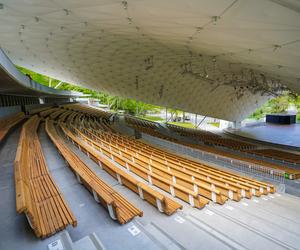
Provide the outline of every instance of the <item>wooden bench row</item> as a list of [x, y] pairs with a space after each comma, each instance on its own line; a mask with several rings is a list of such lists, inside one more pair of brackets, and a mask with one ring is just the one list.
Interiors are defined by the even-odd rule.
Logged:
[[[133, 144], [127, 144], [127, 149], [125, 144], [124, 146], [128, 152], [130, 148], [136, 151], [130, 152], [133, 154], [137, 154], [142, 155], [147, 158], [151, 153], [152, 155], [148, 159], [152, 161], [152, 166], [154, 161], [158, 161], [158, 164], [163, 165], [168, 168], [172, 168], [177, 170], [181, 169], [181, 172], [189, 173], [194, 177], [195, 174], [199, 175], [199, 174], [206, 178], [209, 178], [212, 184], [215, 186], [217, 181], [220, 183], [221, 180], [225, 186], [235, 185], [235, 188], [241, 188], [241, 194], [245, 194], [249, 198], [250, 194], [247, 194], [247, 190], [253, 190], [250, 192], [256, 195], [260, 195], [260, 193], [268, 193], [267, 189], [269, 188], [272, 193], [273, 191], [273, 185], [267, 185], [266, 183], [262, 183], [252, 179], [239, 176], [238, 177], [232, 173], [227, 173], [224, 171], [220, 171], [214, 168], [209, 167], [177, 156], [166, 152], [162, 152], [158, 150], [137, 141], [134, 141], [135, 144], [140, 144], [134, 148]], [[109, 135], [108, 139], [110, 142], [114, 135]], [[156, 156], [152, 154], [154, 149]], [[123, 143], [125, 142], [123, 137]], [[97, 131], [96, 133], [101, 131]]]
[[108, 211], [111, 218], [117, 221], [122, 224], [126, 223], [133, 219], [136, 216], [142, 216], [143, 212], [137, 208], [126, 199], [120, 194], [107, 184], [94, 173], [67, 145], [61, 138], [58, 134], [53, 122], [48, 119], [46, 121], [46, 130], [49, 136], [59, 151], [68, 163], [70, 167], [75, 174], [79, 182], [83, 184], [93, 195], [96, 201], [104, 206]]
[[117, 179], [120, 184], [125, 186], [134, 192], [138, 194], [141, 198], [145, 200], [157, 208], [161, 212], [170, 215], [176, 212], [177, 210], [182, 208], [182, 205], [157, 191], [142, 182], [138, 181], [134, 177], [127, 173], [123, 170], [115, 166], [112, 162], [100, 155], [98, 151], [93, 147], [89, 145], [82, 140], [70, 131], [65, 125], [61, 124], [61, 127], [67, 137], [92, 159], [103, 169], [116, 179]]
[[133, 117], [127, 115], [126, 117], [125, 115], [125, 121], [130, 125], [142, 127], [146, 128], [155, 129], [157, 128], [157, 123], [150, 121], [139, 118]]
[[100, 152], [116, 162], [124, 168], [140, 177], [146, 181], [150, 184], [156, 186], [165, 191], [169, 193], [174, 197], [176, 197], [188, 203], [193, 207], [202, 208], [209, 203], [209, 199], [206, 198], [198, 194], [198, 192], [187, 188], [183, 186], [173, 182], [170, 178], [166, 178], [157, 172], [155, 173], [148, 169], [144, 168], [138, 164], [129, 160], [122, 156], [119, 156], [109, 150], [104, 148], [97, 142], [92, 140], [85, 137], [84, 139], [91, 145]]
[[63, 196], [54, 182], [48, 170], [39, 140], [36, 132], [39, 125], [40, 119], [38, 116], [33, 116], [23, 126], [19, 142], [16, 156], [14, 166], [16, 193], [16, 209], [18, 213], [25, 213], [30, 225], [34, 231], [37, 237], [45, 238], [65, 228], [69, 225], [76, 226], [77, 222], [72, 212], [65, 201]]
[[[182, 168], [178, 168], [173, 164], [164, 164], [166, 163], [155, 159], [147, 154], [139, 153], [137, 154], [130, 150], [116, 144], [107, 143], [100, 140], [98, 141], [103, 152], [109, 151], [113, 159], [118, 162], [121, 159], [127, 163], [134, 163], [144, 169], [157, 174], [170, 181], [174, 184], [178, 184], [192, 191], [196, 192], [200, 195], [212, 201], [220, 204], [224, 204], [228, 196], [236, 200], [240, 200], [241, 198], [236, 189], [223, 185], [224, 189], [223, 194], [219, 189], [219, 185], [212, 186], [210, 181], [200, 175], [190, 174], [187, 172], [183, 172]], [[94, 136], [93, 139], [97, 141], [97, 139]], [[85, 136], [82, 134], [80, 135], [83, 137]], [[81, 133], [79, 130], [77, 133]]]
[[255, 145], [248, 143], [243, 142], [229, 138], [224, 138], [219, 135], [215, 134], [211, 132], [199, 129], [193, 129], [185, 128], [170, 124], [167, 124], [167, 127], [171, 130], [178, 133], [183, 136], [187, 136], [191, 137], [196, 138], [205, 143], [206, 144], [225, 147], [234, 149], [238, 150], [245, 149], [252, 149], [256, 147]]
[[[229, 158], [245, 162], [247, 164], [254, 164], [272, 169], [277, 169], [285, 172], [286, 178], [292, 179], [296, 179], [300, 178], [300, 171], [296, 169], [290, 167], [284, 166], [266, 161], [258, 159], [254, 159], [246, 156], [239, 155], [229, 152], [224, 151], [218, 148], [216, 148], [206, 145], [193, 144], [180, 141], [168, 136], [162, 136], [156, 134], [158, 133], [147, 133], [155, 137], [161, 138], [178, 144], [197, 149], [202, 151]], [[250, 150], [243, 150], [249, 153], [251, 153], [252, 149]]]
[[175, 143], [176, 143], [193, 148], [206, 152], [222, 156], [236, 160], [242, 161], [248, 164], [254, 164], [272, 169], [276, 169], [282, 171], [284, 171], [288, 178], [291, 179], [296, 179], [300, 178], [300, 171], [296, 169], [289, 167], [273, 163], [258, 159], [254, 159], [246, 156], [238, 155], [235, 154], [230, 152], [226, 152], [219, 149], [202, 145], [198, 145], [185, 143], [176, 141]]
[[74, 104], [69, 104], [61, 105], [59, 106], [65, 109], [74, 111], [83, 113], [88, 115], [92, 115], [96, 117], [100, 117], [102, 118], [109, 119], [113, 114], [113, 113], [102, 110], [98, 108], [94, 108], [88, 105], [76, 103]]
[[[117, 152], [127, 158], [131, 158], [132, 161], [154, 172], [158, 172], [166, 177], [170, 180], [192, 190], [197, 191], [201, 195], [217, 203], [222, 204], [229, 198], [236, 201], [240, 200], [242, 196], [249, 198], [251, 198], [252, 194], [251, 189], [253, 186], [242, 185], [231, 180], [229, 181], [222, 178], [209, 173], [203, 173], [203, 171], [196, 171], [191, 167], [185, 166], [183, 167], [178, 165], [174, 162], [171, 164], [166, 163], [166, 162], [159, 159], [142, 152], [136, 153], [127, 148], [124, 152], [121, 147], [117, 147], [113, 150]], [[107, 147], [114, 148], [113, 144], [108, 144]], [[257, 187], [257, 193], [255, 192], [256, 195], [259, 195]], [[102, 143], [103, 146], [103, 140]]]
[[247, 150], [246, 152], [253, 154], [259, 155], [261, 156], [270, 158], [287, 162], [296, 164], [300, 164], [300, 154], [296, 154], [288, 152], [275, 149], [259, 149], [255, 150]]
[[47, 110], [53, 108], [50, 106], [46, 107], [41, 107], [29, 110], [28, 113], [30, 115], [34, 115]]
[[52, 114], [52, 113], [56, 113], [54, 112], [61, 110], [60, 108], [52, 108], [45, 110], [41, 112], [39, 112], [39, 116], [43, 117], [44, 118], [45, 118]]
[[11, 129], [19, 123], [25, 119], [25, 114], [22, 112], [20, 112], [13, 115], [6, 117], [0, 119], [0, 143]]

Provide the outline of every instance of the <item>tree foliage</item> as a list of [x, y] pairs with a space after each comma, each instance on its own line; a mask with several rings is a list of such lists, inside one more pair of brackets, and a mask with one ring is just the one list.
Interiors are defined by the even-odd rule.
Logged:
[[300, 114], [300, 96], [294, 94], [292, 95], [288, 93], [285, 93], [285, 94], [276, 98], [274, 98], [270, 100], [261, 107], [257, 109], [254, 113], [249, 116], [249, 118], [259, 119], [263, 118], [266, 114], [277, 113], [285, 113], [290, 105], [294, 105], [297, 109], [298, 114]]
[[[110, 108], [116, 111], [123, 110], [127, 113], [140, 116], [145, 116], [147, 112], [158, 113], [164, 108], [154, 105], [148, 104], [132, 99], [109, 95], [109, 94], [77, 86], [64, 82], [56, 89], [65, 90], [76, 91], [81, 92], [91, 97], [99, 100], [103, 104], [109, 105]], [[248, 117], [250, 118], [259, 119], [263, 117], [269, 113], [280, 113], [285, 112], [290, 104], [294, 104], [297, 108], [299, 115], [300, 113], [300, 96], [286, 93], [279, 97], [270, 100], [265, 104]], [[33, 80], [41, 84], [48, 86], [50, 77], [40, 74], [19, 66], [16, 67], [24, 74], [30, 75]], [[172, 114], [174, 118], [182, 114], [184, 112], [174, 109], [168, 108], [168, 112]], [[51, 79], [51, 86], [54, 87], [58, 85], [60, 81], [56, 79]], [[298, 118], [300, 121], [300, 114]]]
[[[109, 95], [109, 94], [89, 89], [63, 82], [57, 89], [62, 90], [67, 90], [80, 92], [87, 95], [92, 98], [98, 99], [100, 103], [108, 105], [111, 109], [116, 111], [120, 110], [124, 110], [125, 112], [133, 115], [137, 115], [141, 116], [145, 115], [147, 111], [155, 113], [160, 112], [161, 107], [145, 103], [132, 99]], [[49, 86], [50, 78], [51, 80], [51, 86], [54, 87], [58, 85], [60, 81], [56, 79], [51, 79], [50, 77], [40, 74], [19, 66], [16, 67], [23, 73], [29, 75], [35, 81], [43, 85]]]

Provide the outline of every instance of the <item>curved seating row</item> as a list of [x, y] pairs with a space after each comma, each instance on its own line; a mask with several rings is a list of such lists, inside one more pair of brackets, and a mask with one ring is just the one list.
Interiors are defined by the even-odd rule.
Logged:
[[[287, 162], [295, 164], [300, 164], [300, 154], [296, 154], [284, 151], [273, 149], [258, 149], [256, 150], [247, 150], [248, 153], [270, 158]], [[300, 172], [299, 174], [299, 179], [300, 177]]]
[[[136, 126], [136, 130], [137, 129], [152, 136], [167, 140], [178, 144], [193, 148], [198, 149], [202, 151], [222, 156], [247, 163], [248, 164], [254, 164], [265, 167], [271, 169], [276, 169], [285, 172], [285, 177], [289, 179], [296, 179], [300, 178], [300, 170], [285, 166], [274, 163], [269, 162], [263, 159], [255, 159], [250, 157], [246, 155], [238, 155], [232, 152], [227, 152], [219, 148], [217, 148], [207, 145], [192, 144], [177, 140], [169, 136], [163, 135], [159, 133], [159, 132], [149, 128], [147, 130]], [[295, 163], [295, 159], [298, 159], [298, 155], [294, 154], [291, 157], [284, 153], [282, 154], [280, 153], [284, 151], [274, 152], [271, 155], [269, 149], [266, 155], [263, 154], [264, 150], [247, 149], [242, 151], [252, 154], [256, 154], [262, 156], [276, 159], [276, 154], [285, 155], [284, 158], [279, 156], [278, 155], [278, 159], [288, 162]]]
[[[189, 179], [195, 180], [196, 175], [203, 177], [198, 181], [206, 181], [206, 184], [210, 184], [214, 189], [217, 185], [218, 181], [222, 180], [221, 184], [228, 188], [229, 184], [233, 185], [238, 184], [236, 188], [241, 188], [240, 195], [242, 194], [250, 199], [252, 193], [253, 194], [258, 196], [262, 193], [266, 195], [269, 191], [274, 193], [274, 186], [269, 184], [256, 181], [252, 179], [239, 176], [225, 171], [221, 171], [211, 167], [191, 161], [163, 151], [161, 151], [149, 145], [134, 141], [134, 144], [126, 144], [123, 140], [123, 147], [125, 146], [127, 152], [131, 153], [132, 157], [136, 157], [136, 155], [142, 155], [144, 158], [148, 156], [148, 163], [152, 168], [159, 164], [160, 167], [164, 166], [165, 170], [176, 172], [180, 171], [181, 173], [190, 174]], [[240, 200], [239, 195], [235, 195], [235, 189], [224, 191], [220, 184], [219, 188], [228, 198], [232, 197], [234, 199]], [[102, 137], [102, 144], [105, 139], [111, 144], [113, 136], [109, 135], [106, 139]], [[92, 131], [99, 136], [100, 131]], [[189, 183], [185, 179], [184, 184]], [[134, 161], [137, 162], [141, 165], [141, 161]], [[88, 131], [83, 128], [84, 133]], [[174, 175], [177, 180], [179, 176]], [[219, 180], [213, 174], [218, 176]]]
[[70, 167], [75, 174], [79, 182], [85, 186], [93, 195], [96, 201], [104, 206], [108, 211], [111, 218], [117, 221], [122, 224], [126, 223], [133, 219], [136, 216], [142, 216], [143, 212], [137, 208], [120, 194], [111, 187], [95, 174], [67, 145], [58, 134], [54, 125], [54, 122], [48, 119], [46, 121], [46, 131], [53, 142], [59, 151], [68, 163]]
[[45, 238], [65, 228], [69, 225], [75, 226], [77, 225], [77, 221], [69, 207], [65, 201], [63, 196], [54, 182], [48, 170], [38, 137], [37, 130], [41, 119], [36, 115], [28, 120], [23, 126], [21, 133], [14, 165], [16, 193], [16, 209], [18, 213], [25, 213], [28, 220], [37, 237]]
[[116, 179], [117, 179], [120, 184], [125, 186], [134, 192], [138, 194], [143, 199], [158, 208], [159, 211], [164, 213], [168, 215], [175, 213], [178, 209], [182, 209], [182, 205], [148, 186], [141, 182], [137, 180], [132, 176], [127, 173], [123, 170], [116, 167], [114, 163], [111, 162], [99, 154], [99, 152], [92, 146], [86, 143], [70, 131], [65, 125], [61, 124], [61, 127], [67, 137], [92, 159], [103, 169]]
[[25, 119], [25, 114], [22, 112], [20, 112], [13, 115], [6, 117], [0, 119], [0, 143], [11, 129], [19, 123]]

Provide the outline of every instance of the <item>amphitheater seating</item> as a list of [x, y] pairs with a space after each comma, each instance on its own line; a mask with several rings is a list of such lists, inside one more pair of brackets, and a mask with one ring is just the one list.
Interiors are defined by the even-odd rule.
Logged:
[[39, 113], [40, 116], [44, 118], [45, 118], [50, 115], [54, 113], [55, 113], [55, 112], [60, 110], [60, 108], [52, 108], [45, 110]]
[[81, 104], [68, 104], [59, 106], [65, 109], [74, 111], [79, 112], [81, 112], [87, 115], [92, 115], [94, 116], [103, 118], [108, 119], [114, 114], [106, 111], [104, 111], [95, 107], [93, 107], [93, 108], [87, 105]]
[[[223, 181], [223, 189], [221, 188], [222, 186], [220, 184], [219, 187], [220, 191], [223, 191], [222, 195], [224, 195], [232, 199], [236, 200], [240, 200], [241, 193], [246, 197], [250, 198], [252, 194], [259, 196], [263, 193], [265, 194], [269, 191], [274, 192], [273, 186], [269, 184], [269, 186], [264, 183], [261, 183], [251, 179], [242, 177], [237, 177], [237, 179], [233, 178], [234, 175], [228, 173], [228, 181], [226, 182]], [[198, 165], [194, 163], [189, 168], [190, 174], [189, 178], [193, 180], [198, 177], [196, 174], [201, 175], [205, 171], [204, 167], [210, 168], [209, 167], [201, 165], [202, 169], [197, 173], [192, 173], [192, 172]], [[163, 159], [166, 163], [166, 169], [171, 170], [171, 166], [174, 172], [174, 165], [176, 165], [176, 161], [173, 159], [181, 159], [174, 155], [170, 154], [172, 158], [172, 160], [164, 158]], [[132, 152], [132, 154], [136, 154], [140, 155], [143, 148], [143, 145], [140, 144], [136, 146], [136, 152], [134, 153], [132, 145], [131, 144], [130, 148], [126, 148], [126, 152]], [[187, 163], [190, 163], [190, 161], [186, 159], [180, 161], [186, 161], [181, 165], [177, 163], [177, 167], [181, 167], [181, 171], [187, 171]], [[230, 179], [232, 184], [236, 184], [235, 182], [239, 183], [238, 187], [241, 189], [239, 194], [232, 186], [230, 191], [228, 188]], [[150, 154], [153, 156], [150, 145], [144, 152], [144, 155]], [[211, 179], [211, 176], [204, 175], [202, 179], [196, 179], [196, 181], [201, 181], [207, 180], [207, 178]], [[224, 175], [227, 173], [223, 171], [219, 171], [222, 173], [218, 173], [219, 179], [224, 179]], [[217, 183], [210, 183], [211, 187], [215, 189]], [[149, 164], [153, 169], [153, 160], [152, 158]], [[181, 183], [185, 183], [185, 186], [190, 180], [185, 180]], [[156, 152], [157, 155], [161, 153], [166, 155], [166, 152]], [[112, 136], [108, 136], [107, 140], [111, 140]], [[181, 178], [175, 175], [177, 181]], [[212, 168], [206, 171], [206, 172], [212, 169], [216, 172], [218, 171]], [[249, 185], [247, 182], [251, 182], [253, 186]], [[220, 204], [220, 200], [214, 200]], [[163, 165], [161, 160], [159, 164]], [[191, 184], [189, 188], [192, 188]], [[200, 186], [202, 187], [204, 183]], [[216, 196], [212, 195], [211, 197]], [[224, 189], [227, 191], [222, 190]]]
[[249, 164], [254, 164], [266, 167], [270, 169], [277, 169], [285, 172], [286, 178], [292, 179], [296, 179], [300, 178], [300, 170], [295, 169], [285, 166], [273, 163], [268, 162], [263, 160], [251, 158], [246, 156], [238, 155], [235, 154], [230, 152], [226, 152], [219, 149], [203, 145], [199, 145], [180, 142], [176, 140], [176, 143], [182, 144], [182, 145], [201, 150], [202, 151], [226, 157], [230, 159], [233, 159], [245, 162]]
[[50, 107], [52, 106], [47, 106], [49, 107], [44, 107], [32, 109], [28, 111], [29, 116], [30, 115], [34, 115], [47, 110], [52, 108]]
[[256, 147], [255, 145], [236, 140], [235, 140], [228, 138], [224, 138], [219, 135], [215, 134], [211, 132], [199, 129], [192, 129], [180, 127], [172, 124], [167, 124], [167, 127], [173, 131], [178, 133], [183, 136], [190, 136], [196, 138], [201, 141], [208, 145], [211, 145], [224, 147], [233, 149], [238, 150], [252, 149]]
[[16, 125], [25, 119], [25, 114], [22, 112], [20, 112], [13, 115], [6, 117], [0, 119], [0, 143], [6, 135], [10, 130], [11, 129]]
[[287, 162], [295, 164], [300, 164], [300, 154], [296, 154], [284, 151], [273, 149], [259, 149], [257, 150], [247, 150], [248, 153], [259, 155], [261, 156], [270, 158]]
[[126, 115], [125, 117], [125, 121], [129, 124], [135, 126], [147, 128], [156, 129], [157, 127], [157, 123], [150, 121], [139, 118]]
[[45, 238], [65, 228], [69, 225], [76, 226], [77, 222], [72, 212], [68, 206], [58, 188], [54, 182], [48, 170], [36, 130], [39, 126], [40, 118], [35, 115], [26, 122], [23, 126], [18, 146], [16, 158], [14, 163], [16, 192], [16, 209], [18, 213], [25, 213], [28, 220], [37, 237]]
[[[91, 144], [95, 148], [108, 157], [115, 161], [123, 167], [152, 184], [162, 189], [167, 192], [171, 193], [173, 196], [181, 199], [187, 202], [193, 206], [199, 208], [203, 208], [209, 201], [208, 199], [202, 196], [198, 195], [198, 192], [177, 184], [165, 176], [153, 172], [148, 169], [142, 167], [134, 162], [129, 161], [125, 157], [119, 156], [119, 157], [109, 151], [104, 149], [96, 142], [92, 140], [88, 140], [88, 138], [83, 136], [82, 139], [84, 139]], [[78, 132], [80, 130], [75, 130]]]
[[83, 184], [93, 195], [96, 201], [104, 206], [108, 211], [112, 219], [116, 220], [122, 224], [126, 223], [133, 219], [136, 216], [142, 216], [143, 212], [137, 208], [96, 175], [66, 144], [61, 138], [57, 132], [53, 122], [48, 119], [46, 121], [46, 130], [49, 136], [69, 165], [72, 170], [75, 174], [79, 182]]
[[[216, 148], [208, 145], [192, 144], [177, 140], [169, 136], [163, 135], [162, 135], [157, 131], [153, 130], [149, 133], [147, 130], [143, 130], [145, 131], [139, 130], [142, 132], [149, 134], [149, 135], [163, 139], [179, 144], [189, 147], [197, 149], [204, 152], [211, 153], [216, 155], [223, 156], [229, 159], [232, 159], [245, 162], [248, 164], [253, 164], [269, 168], [270, 169], [276, 169], [282, 171], [286, 172], [285, 173], [286, 178], [292, 179], [296, 179], [300, 178], [300, 170], [294, 169], [290, 167], [280, 165], [275, 163], [271, 163], [267, 161], [258, 159], [254, 159], [249, 157], [246, 155], [238, 155], [234, 153], [230, 152], [227, 152], [219, 148]], [[249, 153], [256, 152], [256, 150], [252, 149], [248, 149], [242, 150], [241, 148], [241, 151]], [[179, 130], [183, 130], [185, 128], [183, 128]]]
[[66, 136], [72, 140], [72, 142], [79, 146], [82, 151], [86, 152], [88, 156], [92, 159], [103, 169], [116, 179], [117, 179], [120, 184], [127, 187], [139, 195], [140, 197], [156, 207], [157, 207], [160, 212], [163, 212], [168, 215], [172, 214], [183, 207], [179, 203], [174, 201], [171, 199], [141, 182], [136, 180], [136, 179], [124, 171], [115, 166], [112, 162], [101, 156], [98, 151], [77, 137], [70, 131], [69, 131], [65, 125], [61, 124], [61, 127], [64, 132]]
[[[274, 193], [276, 188], [272, 185], [237, 175], [233, 173], [220, 170], [168, 153], [144, 143], [140, 142], [119, 134], [101, 130], [94, 130], [92, 124], [94, 123], [93, 119], [87, 119], [82, 116], [82, 120], [74, 125], [80, 126], [80, 130], [73, 128], [77, 135], [83, 140], [99, 151], [125, 168], [152, 184], [191, 204], [196, 207], [202, 207], [210, 201], [222, 204], [228, 199], [239, 201], [242, 197], [251, 198], [252, 195], [259, 196], [263, 194]], [[195, 199], [198, 196], [200, 200]]]

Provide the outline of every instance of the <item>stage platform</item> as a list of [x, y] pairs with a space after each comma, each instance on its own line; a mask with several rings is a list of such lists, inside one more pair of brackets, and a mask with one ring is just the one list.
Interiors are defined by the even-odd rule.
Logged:
[[237, 130], [235, 129], [227, 129], [226, 131], [232, 134], [239, 136], [250, 138], [250, 139], [260, 141], [277, 145], [281, 145], [290, 149], [300, 149], [300, 124], [280, 125], [264, 123], [256, 123], [251, 125], [243, 127]]

